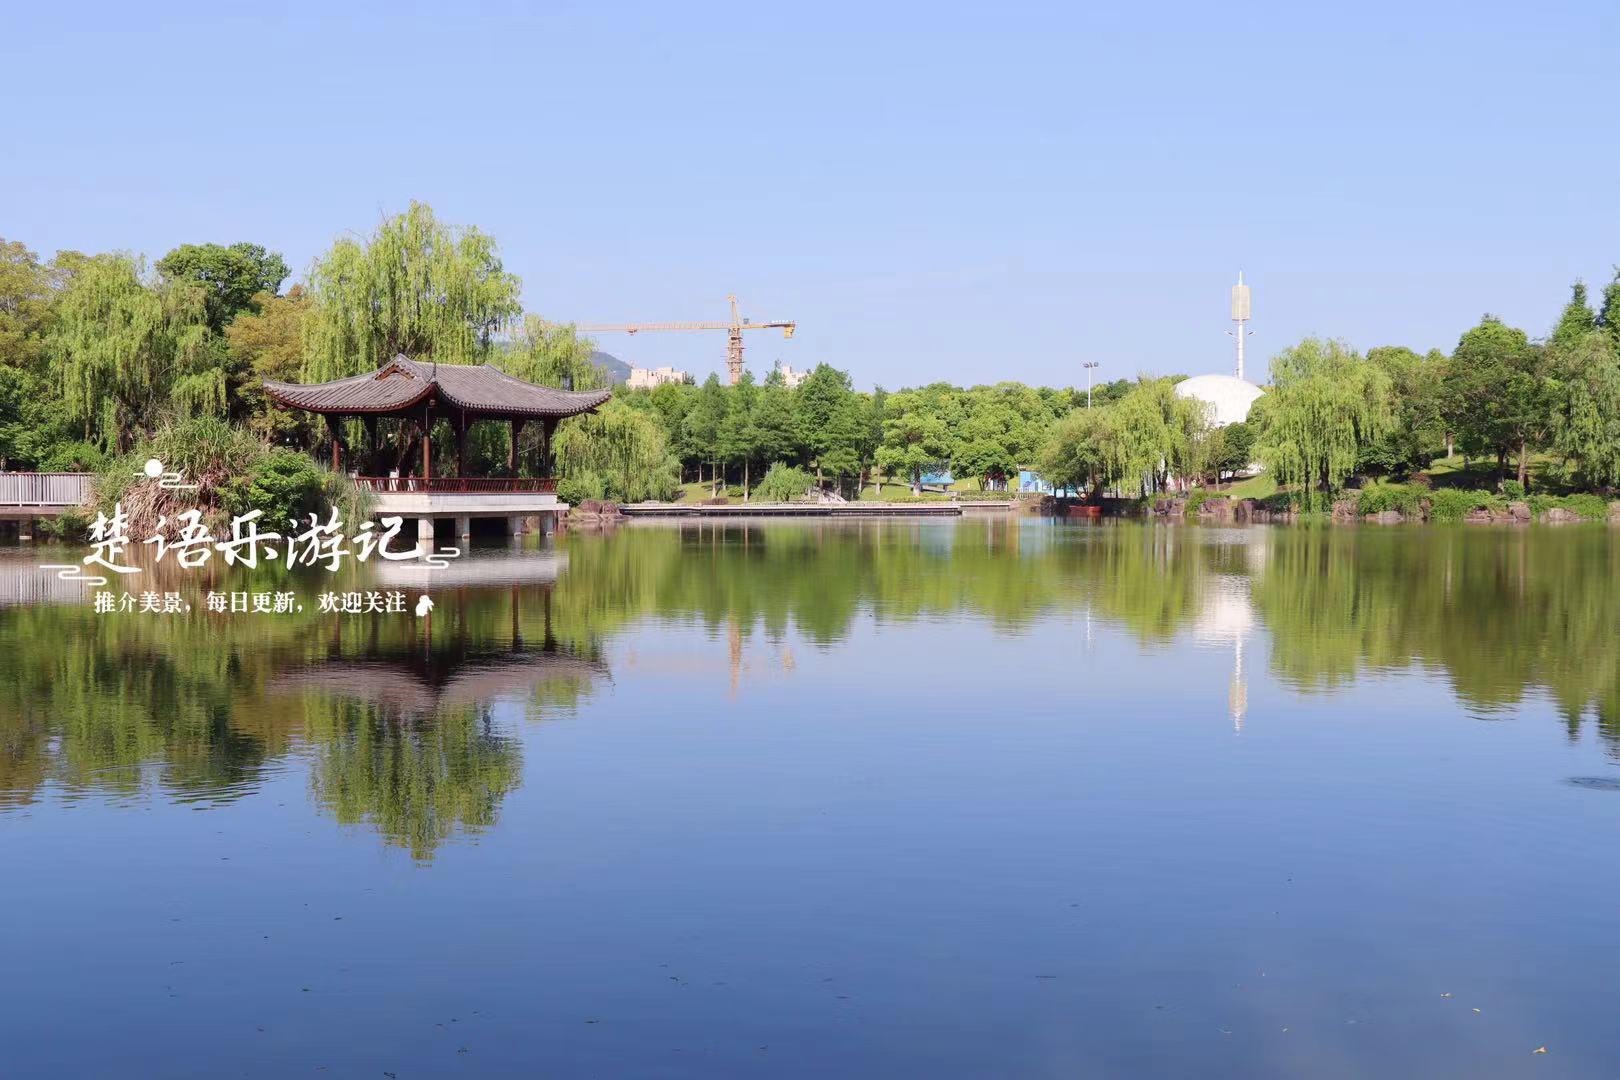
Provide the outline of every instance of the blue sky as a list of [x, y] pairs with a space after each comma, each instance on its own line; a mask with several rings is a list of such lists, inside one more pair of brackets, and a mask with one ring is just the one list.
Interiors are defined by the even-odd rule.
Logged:
[[[29, 5], [7, 17], [8, 158], [0, 174], [0, 233], [48, 254], [62, 248], [162, 253], [179, 242], [252, 240], [282, 251], [299, 273], [341, 232], [364, 231], [414, 198], [495, 235], [532, 311], [578, 322], [723, 318], [729, 291], [752, 317], [798, 319], [795, 341], [761, 332], [749, 341], [749, 365], [835, 363], [864, 387], [929, 381], [1083, 383], [1082, 360], [1100, 360], [1099, 376], [1228, 370], [1227, 289], [1240, 265], [1254, 288], [1253, 360], [1312, 332], [1342, 337], [1361, 347], [1391, 343], [1447, 348], [1485, 310], [1543, 334], [1578, 275], [1600, 285], [1620, 258], [1620, 143], [1614, 127], [1620, 4], [1593, 3], [798, 5], [270, 5]], [[633, 362], [723, 369], [724, 335], [604, 336], [602, 346]]]

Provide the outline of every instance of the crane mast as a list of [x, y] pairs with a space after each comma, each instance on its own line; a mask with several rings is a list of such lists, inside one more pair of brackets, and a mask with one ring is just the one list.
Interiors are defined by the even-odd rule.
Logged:
[[726, 359], [729, 385], [736, 385], [741, 379], [744, 368], [744, 330], [781, 329], [785, 339], [791, 339], [796, 329], [795, 321], [777, 321], [753, 322], [742, 317], [736, 295], [727, 295], [730, 308], [730, 322], [661, 322], [583, 325], [576, 328], [583, 332], [623, 332], [633, 334], [645, 331], [671, 331], [726, 330], [728, 338]]

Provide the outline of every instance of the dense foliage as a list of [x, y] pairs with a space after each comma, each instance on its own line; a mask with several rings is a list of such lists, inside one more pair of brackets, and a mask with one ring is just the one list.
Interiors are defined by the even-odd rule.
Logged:
[[[1086, 390], [1035, 388], [1014, 381], [963, 388], [940, 382], [893, 392], [856, 390], [849, 373], [824, 363], [791, 388], [778, 371], [728, 387], [717, 378], [616, 393], [616, 405], [595, 417], [566, 421], [549, 449], [538, 425], [527, 425], [514, 448], [506, 424], [473, 424], [466, 465], [474, 474], [536, 473], [557, 466], [575, 497], [670, 498], [684, 482], [746, 497], [772, 466], [797, 469], [826, 491], [922, 494], [948, 477], [959, 487], [1003, 491], [1032, 466], [1060, 489], [1140, 496], [1217, 482], [1261, 463], [1294, 500], [1321, 506], [1357, 477], [1405, 479], [1459, 454], [1466, 486], [1608, 491], [1620, 483], [1620, 275], [1595, 310], [1581, 284], [1544, 341], [1488, 315], [1461, 336], [1451, 355], [1386, 346], [1359, 353], [1337, 340], [1306, 339], [1273, 358], [1270, 385], [1244, 424], [1216, 427], [1202, 405], [1175, 394], [1176, 377], [1118, 380]], [[282, 291], [289, 272], [282, 256], [258, 244], [184, 243], [150, 265], [137, 255], [63, 252], [44, 262], [20, 243], [0, 241], [0, 468], [101, 469], [151, 438], [203, 418], [222, 421], [264, 446], [326, 456], [332, 435], [310, 415], [270, 407], [262, 380], [318, 380], [368, 371], [398, 352], [443, 363], [493, 363], [528, 381], [580, 389], [606, 385], [608, 376], [592, 362], [592, 345], [569, 326], [522, 313], [520, 286], [486, 233], [440, 222], [429, 207], [414, 203], [364, 236], [343, 236], [310, 267], [305, 283]], [[357, 421], [342, 433], [351, 466], [368, 472], [409, 471], [420, 454], [415, 426], [384, 418], [369, 451]], [[443, 420], [433, 437], [444, 444], [452, 434]]]

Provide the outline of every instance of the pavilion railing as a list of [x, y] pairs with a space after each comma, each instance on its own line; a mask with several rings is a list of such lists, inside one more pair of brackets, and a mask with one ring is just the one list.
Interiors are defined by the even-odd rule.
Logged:
[[437, 494], [554, 494], [556, 490], [556, 478], [520, 478], [436, 477], [428, 479], [417, 477], [359, 477], [354, 480], [364, 491]]
[[83, 473], [48, 473], [0, 472], [0, 506], [22, 506], [65, 507], [82, 505], [88, 498], [93, 474]]

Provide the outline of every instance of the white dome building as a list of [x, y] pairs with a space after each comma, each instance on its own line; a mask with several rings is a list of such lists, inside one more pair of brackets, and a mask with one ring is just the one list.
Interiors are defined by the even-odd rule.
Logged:
[[1183, 380], [1173, 388], [1177, 396], [1203, 401], [1212, 406], [1212, 421], [1217, 427], [1245, 421], [1254, 402], [1263, 393], [1260, 387], [1246, 380], [1223, 374], [1205, 374]]

